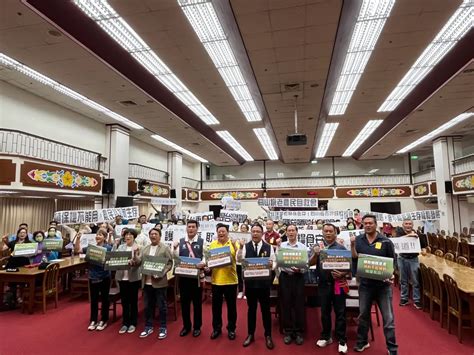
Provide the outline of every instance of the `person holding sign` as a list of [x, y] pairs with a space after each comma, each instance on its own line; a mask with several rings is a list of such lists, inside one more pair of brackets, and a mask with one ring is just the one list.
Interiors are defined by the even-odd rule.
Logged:
[[[303, 345], [303, 336], [305, 321], [305, 316], [304, 275], [305, 269], [293, 266], [289, 267], [282, 267], [280, 265], [279, 287], [279, 291], [281, 295], [282, 315], [281, 314], [284, 334], [284, 342], [287, 346], [294, 340], [297, 345]], [[292, 249], [306, 251], [307, 249], [305, 245], [297, 241], [297, 236], [298, 230], [297, 226], [293, 224], [289, 224], [286, 232], [288, 241], [281, 243], [280, 250], [285, 249]]]
[[[238, 279], [236, 269], [236, 248], [229, 237], [229, 229], [228, 225], [221, 223], [216, 224], [217, 236], [217, 240], [214, 240], [209, 246], [209, 252], [211, 256], [207, 260], [208, 267], [212, 269], [212, 321], [213, 331], [211, 335], [211, 339], [215, 339], [221, 335], [222, 331], [222, 308], [223, 298], [225, 298], [227, 309], [227, 317], [228, 323], [227, 327], [229, 340], [234, 340], [236, 336], [235, 330], [236, 330], [237, 313], [236, 302]], [[228, 250], [222, 255], [226, 255], [221, 259], [230, 259], [230, 265], [226, 261], [226, 265], [212, 267], [210, 258], [212, 257], [212, 249], [216, 249]], [[214, 259], [212, 264], [218, 265], [221, 260]]]
[[[105, 270], [104, 265], [99, 262], [95, 263], [91, 260], [89, 262], [89, 271], [88, 275], [89, 279], [90, 301], [90, 323], [87, 330], [91, 331], [96, 330], [101, 331], [105, 329], [109, 318], [109, 295], [111, 280], [111, 271]], [[106, 243], [108, 236], [108, 232], [104, 229], [98, 229], [96, 236], [96, 247], [100, 247], [108, 251], [112, 251], [112, 246]], [[80, 242], [82, 234], [78, 233], [75, 244], [75, 252], [88, 254], [88, 248], [94, 248], [95, 246], [84, 247], [81, 251]], [[98, 323], [98, 309], [99, 299], [101, 303], [101, 321]]]
[[142, 284], [144, 292], [145, 314], [145, 329], [140, 333], [140, 337], [144, 338], [153, 333], [153, 320], [155, 311], [156, 303], [158, 303], [160, 319], [160, 326], [158, 338], [161, 340], [167, 338], [167, 289], [168, 285], [167, 272], [171, 269], [173, 264], [171, 251], [168, 246], [161, 241], [161, 230], [154, 228], [149, 231], [149, 236], [151, 244], [145, 247], [139, 255], [135, 257], [136, 265], [142, 265]]
[[[348, 291], [348, 286], [346, 278], [349, 273], [351, 262], [348, 263], [348, 269], [344, 269], [332, 268], [332, 265], [327, 266], [322, 264], [322, 258], [320, 257], [321, 251], [319, 246], [315, 244], [313, 257], [310, 260], [310, 265], [317, 264], [317, 273], [319, 280], [318, 285], [318, 289], [321, 305], [321, 318], [322, 330], [320, 339], [316, 343], [317, 346], [323, 348], [331, 344], [333, 341], [331, 337], [331, 312], [333, 307], [335, 315], [335, 334], [339, 343], [337, 352], [346, 354], [348, 350], [346, 334], [346, 294]], [[326, 246], [323, 252], [329, 250], [342, 250], [349, 252], [344, 246], [337, 243], [337, 229], [335, 225], [326, 222], [322, 229]]]
[[[381, 312], [383, 320], [383, 328], [387, 347], [390, 355], [397, 355], [398, 348], [395, 335], [395, 326], [392, 301], [392, 290], [391, 286], [393, 278], [393, 269], [392, 276], [384, 280], [379, 280], [366, 277], [360, 277], [359, 294], [359, 303], [360, 311], [356, 346], [353, 348], [357, 352], [361, 352], [370, 347], [368, 340], [368, 334], [370, 322], [372, 303], [376, 302]], [[395, 253], [393, 244], [388, 238], [377, 232], [377, 221], [375, 215], [366, 215], [362, 218], [362, 222], [364, 229], [364, 233], [357, 236], [351, 236], [351, 250], [353, 259], [357, 260], [360, 254], [372, 256], [389, 258], [395, 261]]]
[[[397, 259], [397, 263], [400, 274], [400, 283], [401, 293], [399, 306], [405, 306], [409, 304], [409, 281], [412, 280], [413, 294], [413, 301], [416, 309], [422, 310], [422, 307], [420, 294], [419, 275], [419, 262], [418, 257], [419, 253], [400, 253]], [[402, 228], [397, 228], [397, 237], [406, 237], [415, 238], [422, 242], [417, 233], [413, 229], [413, 221], [410, 219], [404, 219], [402, 223]], [[424, 247], [426, 247], [425, 243]]]
[[[264, 334], [267, 348], [271, 350], [274, 346], [271, 334], [270, 292], [272, 281], [272, 272], [268, 270], [269, 272], [269, 277], [250, 279], [245, 279], [245, 286], [248, 308], [247, 320], [248, 328], [248, 335], [243, 344], [244, 348], [248, 346], [254, 341], [254, 336], [256, 325], [257, 307], [259, 302], [261, 311], [264, 328]], [[237, 254], [237, 260], [244, 263], [246, 258], [268, 258], [269, 269], [271, 268], [275, 257], [273, 247], [269, 244], [263, 241], [263, 227], [257, 223], [252, 225], [251, 231], [252, 239], [248, 244], [243, 239], [240, 243], [240, 248]]]
[[[119, 331], [119, 334], [130, 333], [135, 332], [137, 326], [138, 308], [138, 293], [141, 283], [141, 276], [139, 267], [135, 264], [134, 260], [140, 253], [139, 247], [135, 241], [137, 234], [136, 230], [132, 229], [128, 229], [125, 231], [124, 238], [125, 243], [118, 246], [119, 247], [114, 246], [114, 250], [132, 252], [132, 258], [129, 262], [131, 267], [127, 270], [117, 270], [115, 277], [119, 284], [122, 309], [123, 324]], [[121, 239], [117, 239], [116, 242], [119, 243]]]
[[[193, 328], [193, 337], [197, 337], [201, 334], [202, 316], [202, 290], [199, 275], [197, 280], [193, 278], [179, 277], [179, 285], [182, 317], [183, 321], [183, 327], [180, 333], [181, 337], [186, 336]], [[205, 265], [203, 258], [203, 250], [204, 240], [197, 235], [199, 224], [196, 220], [188, 220], [186, 227], [187, 238], [182, 238], [174, 244], [174, 253], [176, 257], [188, 257], [201, 259], [201, 262], [196, 266], [200, 269], [203, 269]], [[190, 318], [191, 309], [191, 302], [193, 305], [193, 326]]]

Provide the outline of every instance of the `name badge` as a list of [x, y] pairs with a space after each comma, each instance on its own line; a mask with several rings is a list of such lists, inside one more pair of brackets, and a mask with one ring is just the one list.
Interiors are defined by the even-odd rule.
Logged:
[[380, 242], [376, 242], [375, 245], [376, 250], [377, 249], [381, 249], [382, 245], [382, 243]]

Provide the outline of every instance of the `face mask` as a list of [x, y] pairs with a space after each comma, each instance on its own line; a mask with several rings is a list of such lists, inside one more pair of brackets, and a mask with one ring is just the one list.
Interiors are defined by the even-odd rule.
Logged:
[[37, 236], [35, 240], [37, 241], [35, 242], [41, 243], [43, 240], [43, 236]]
[[352, 224], [348, 226], [349, 231], [350, 230], [354, 230], [354, 226]]
[[51, 237], [55, 237], [56, 235], [56, 233], [54, 232], [48, 232], [48, 236]]
[[317, 224], [317, 228], [320, 229], [322, 229], [323, 225], [324, 224]]

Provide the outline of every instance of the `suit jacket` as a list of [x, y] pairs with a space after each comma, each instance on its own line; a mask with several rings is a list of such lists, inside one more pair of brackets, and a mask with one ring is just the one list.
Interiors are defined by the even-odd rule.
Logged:
[[[142, 276], [141, 274], [140, 265], [133, 265], [128, 271], [128, 281], [131, 282], [135, 282], [141, 280]], [[117, 270], [116, 272], [115, 279], [118, 281], [123, 281], [124, 273], [125, 270]], [[126, 244], [121, 244], [117, 249], [117, 251], [127, 251], [127, 247]], [[138, 252], [141, 253], [141, 249], [138, 249]]]
[[[173, 265], [173, 261], [172, 254], [168, 246], [162, 242], [160, 242], [157, 247], [156, 252], [154, 256], [165, 257], [169, 260], [164, 270], [164, 276], [161, 278], [151, 278], [152, 282], [152, 288], [160, 288], [167, 287], [168, 285], [167, 272], [171, 269]], [[143, 256], [147, 255], [151, 255], [150, 252], [152, 246], [151, 244], [143, 248], [140, 254], [136, 259], [138, 265], [141, 265], [143, 258]], [[145, 287], [146, 275], [142, 275], [142, 287]]]

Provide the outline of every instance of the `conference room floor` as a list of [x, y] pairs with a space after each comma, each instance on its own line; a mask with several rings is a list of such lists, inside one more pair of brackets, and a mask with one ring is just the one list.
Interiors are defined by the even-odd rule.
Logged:
[[[157, 339], [157, 332], [145, 339], [140, 339], [138, 335], [143, 326], [143, 303], [140, 299], [139, 327], [134, 334], [119, 335], [120, 319], [113, 323], [103, 332], [90, 332], [86, 330], [88, 324], [89, 306], [86, 300], [70, 300], [66, 295], [61, 301], [57, 310], [51, 304], [46, 314], [36, 313], [32, 315], [24, 314], [17, 310], [0, 313], [0, 333], [2, 337], [0, 348], [0, 355], [41, 354], [80, 354], [92, 352], [115, 355], [133, 353], [154, 354], [158, 351], [175, 355], [204, 354], [242, 354], [258, 354], [264, 352], [286, 355], [290, 352], [306, 353], [337, 354], [337, 343], [323, 349], [317, 349], [314, 343], [320, 332], [319, 308], [308, 308], [307, 320], [308, 328], [303, 346], [285, 345], [278, 331], [278, 322], [274, 319], [273, 324], [275, 348], [272, 353], [265, 348], [260, 318], [255, 343], [248, 348], [243, 348], [242, 343], [246, 335], [246, 316], [247, 306], [245, 300], [238, 300], [237, 339], [233, 342], [227, 339], [226, 332], [219, 339], [211, 341], [209, 337], [211, 330], [211, 305], [209, 300], [203, 306], [204, 323], [201, 336], [197, 339], [190, 336], [183, 338], [178, 336], [182, 325], [180, 317], [177, 321], [169, 321], [168, 337], [161, 341]], [[399, 291], [395, 288], [394, 297], [394, 304], [397, 340], [400, 346], [399, 355], [419, 355], [436, 353], [436, 355], [472, 355], [474, 351], [474, 339], [469, 331], [465, 329], [465, 336], [462, 344], [458, 343], [456, 335], [448, 335], [447, 330], [440, 327], [439, 322], [431, 320], [428, 314], [417, 310], [412, 306], [398, 307]], [[371, 348], [365, 351], [366, 354], [386, 354], [382, 328], [376, 326], [374, 318], [375, 332], [375, 341], [371, 341]], [[355, 342], [356, 330], [355, 325], [348, 325], [348, 333], [349, 353], [354, 353], [352, 349]], [[119, 316], [122, 308], [119, 306]]]

